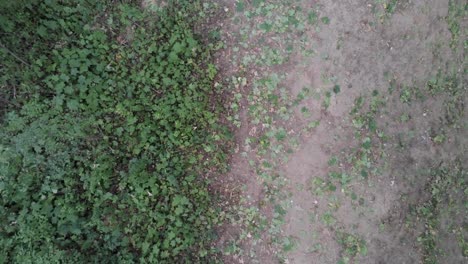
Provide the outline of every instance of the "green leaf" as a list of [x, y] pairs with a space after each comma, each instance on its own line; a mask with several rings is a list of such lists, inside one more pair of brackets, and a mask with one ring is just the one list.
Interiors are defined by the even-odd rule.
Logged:
[[243, 1], [241, 0], [237, 2], [236, 5], [236, 11], [239, 12], [243, 12], [245, 7], [245, 5]]
[[322, 17], [321, 19], [322, 23], [326, 24], [327, 25], [330, 23], [330, 19], [327, 17]]
[[339, 85], [335, 85], [333, 88], [333, 92], [336, 94], [338, 94], [341, 90]]
[[79, 104], [78, 100], [72, 99], [67, 101], [67, 107], [72, 111], [77, 111], [79, 108]]

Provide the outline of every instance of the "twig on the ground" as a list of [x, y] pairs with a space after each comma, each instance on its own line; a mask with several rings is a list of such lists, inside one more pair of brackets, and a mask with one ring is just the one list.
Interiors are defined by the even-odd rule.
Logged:
[[15, 58], [24, 64], [28, 66], [32, 66], [24, 60], [22, 59], [14, 53], [7, 48], [0, 42], [0, 47], [7, 51], [9, 53]]
[[20, 105], [15, 102], [10, 101], [6, 99], [0, 97], [0, 101], [2, 101], [6, 103], [6, 104], [10, 104], [15, 106], [18, 107], [20, 107], [18, 106]]

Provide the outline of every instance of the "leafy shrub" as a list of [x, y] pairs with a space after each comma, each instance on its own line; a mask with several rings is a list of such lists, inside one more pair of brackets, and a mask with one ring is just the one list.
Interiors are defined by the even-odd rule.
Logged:
[[[226, 138], [222, 128], [217, 125], [219, 111], [212, 98], [213, 65], [208, 65], [211, 51], [197, 39], [191, 29], [190, 10], [194, 8], [193, 3], [171, 4], [159, 13], [145, 13], [135, 4], [110, 4], [103, 1], [20, 1], [0, 13], [2, 73], [0, 81], [4, 103], [0, 133], [0, 263], [127, 263], [142, 262], [159, 263], [189, 260], [197, 262], [210, 253], [208, 245], [212, 228], [221, 220], [222, 214], [213, 207], [207, 184], [199, 175], [222, 167], [224, 156], [220, 146]], [[6, 7], [11, 1], [0, 1], [0, 6]]]

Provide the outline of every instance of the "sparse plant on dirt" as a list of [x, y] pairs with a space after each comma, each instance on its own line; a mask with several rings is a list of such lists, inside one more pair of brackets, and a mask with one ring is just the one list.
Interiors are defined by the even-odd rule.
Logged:
[[365, 256], [367, 253], [367, 249], [366, 242], [362, 239], [354, 235], [347, 233], [341, 232], [337, 232], [336, 237], [337, 235], [337, 242], [342, 246], [343, 250], [343, 256], [338, 263], [341, 264], [351, 263], [356, 256], [361, 255]]

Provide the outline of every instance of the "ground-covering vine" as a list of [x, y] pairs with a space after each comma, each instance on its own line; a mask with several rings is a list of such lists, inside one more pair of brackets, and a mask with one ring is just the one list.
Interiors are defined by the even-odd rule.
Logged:
[[0, 1], [1, 112], [0, 143], [0, 263], [160, 263], [189, 260], [196, 263], [213, 254], [209, 244], [215, 227], [224, 216], [213, 204], [203, 175], [223, 168], [225, 159], [221, 146], [226, 139], [226, 132], [217, 122], [220, 109], [213, 97], [212, 83], [217, 71], [211, 63], [210, 45], [204, 45], [192, 29], [198, 4], [193, 1], [169, 1], [156, 12], [143, 12], [139, 1], [106, 1], [84, 0], [68, 1], [49, 0], [45, 1]]

